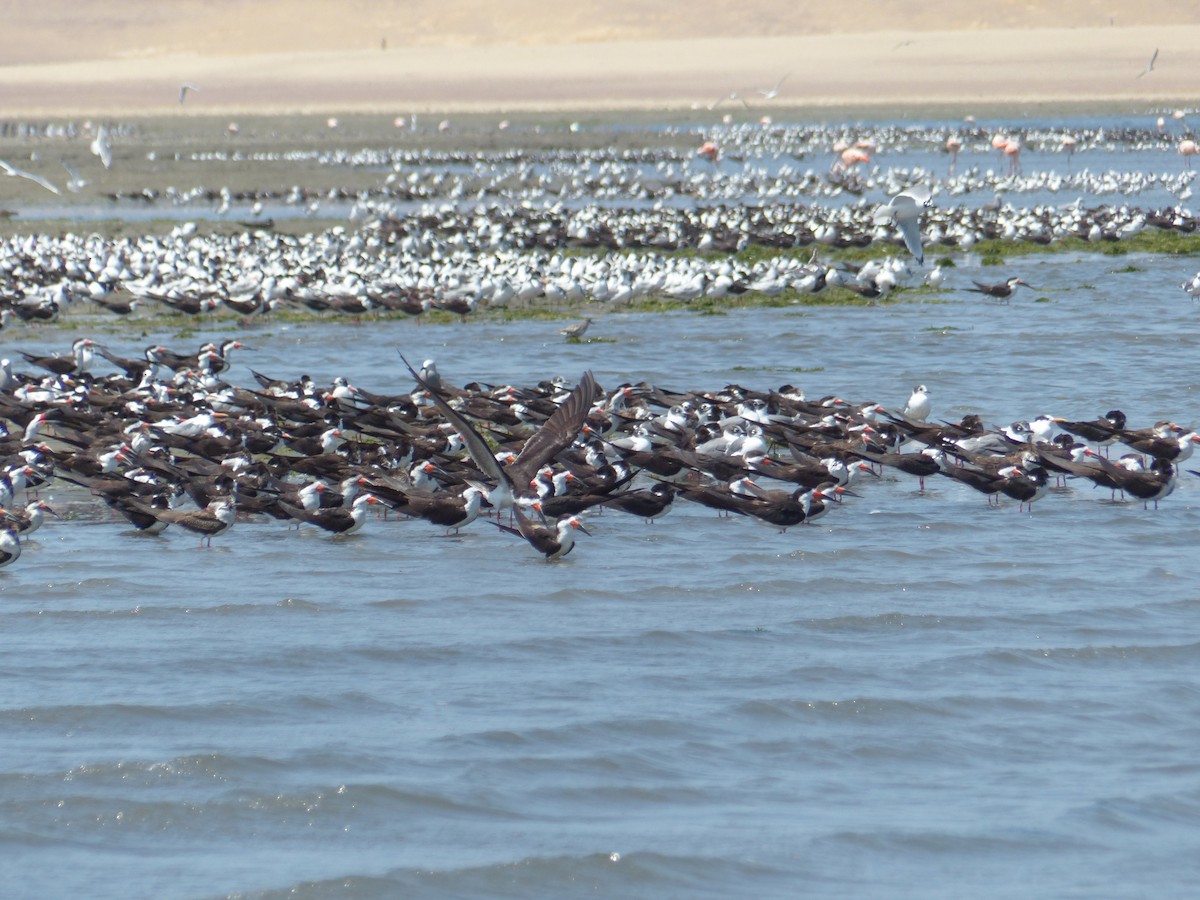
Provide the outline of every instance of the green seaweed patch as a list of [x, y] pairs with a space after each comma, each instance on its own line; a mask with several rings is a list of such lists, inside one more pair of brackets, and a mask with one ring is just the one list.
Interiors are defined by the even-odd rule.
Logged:
[[1118, 269], [1112, 270], [1111, 274], [1135, 273], [1144, 271], [1141, 267], [1131, 264]]
[[1049, 297], [1043, 296], [1039, 296], [1032, 302], [1039, 303], [1050, 303], [1054, 301]]
[[927, 332], [945, 334], [960, 330], [955, 326], [929, 326], [922, 329], [922, 331]]
[[935, 261], [935, 265], [942, 268], [957, 268], [955, 261], [950, 256], [944, 256], [939, 258]]
[[1001, 266], [1006, 264], [1006, 261], [1004, 257], [997, 254], [989, 254], [982, 256], [980, 262], [982, 266]]

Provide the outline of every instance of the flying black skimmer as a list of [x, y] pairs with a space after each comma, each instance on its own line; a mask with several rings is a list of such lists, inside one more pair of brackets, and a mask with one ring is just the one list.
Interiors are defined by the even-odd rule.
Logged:
[[557, 560], [567, 555], [573, 548], [575, 541], [573, 530], [577, 529], [586, 534], [590, 534], [577, 516], [565, 517], [558, 520], [554, 527], [543, 525], [532, 520], [523, 513], [519, 506], [514, 506], [513, 510], [517, 524], [515, 528], [496, 522], [492, 522], [501, 530], [521, 536], [549, 561]]
[[573, 443], [585, 424], [598, 390], [591, 372], [585, 372], [579, 383], [536, 432], [530, 437], [512, 462], [502, 466], [478, 431], [437, 391], [431, 388], [401, 354], [402, 360], [419, 385], [428, 393], [429, 398], [459, 433], [474, 465], [496, 485], [486, 491], [486, 499], [496, 510], [513, 509], [514, 499], [531, 495], [530, 483], [542, 467]]
[[1007, 302], [1019, 286], [1029, 287], [1020, 277], [1014, 277], [997, 284], [989, 284], [973, 281], [975, 287], [966, 289], [970, 291], [980, 293], [993, 298]]

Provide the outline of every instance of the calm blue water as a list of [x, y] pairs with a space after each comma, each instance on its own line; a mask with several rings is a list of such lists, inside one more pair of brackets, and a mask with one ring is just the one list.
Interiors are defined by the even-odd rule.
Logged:
[[[612, 514], [590, 517], [592, 536], [556, 565], [482, 521], [452, 539], [422, 522], [378, 520], [349, 540], [245, 520], [203, 552], [182, 532], [147, 539], [100, 515], [88, 498], [53, 487], [52, 502], [80, 518], [48, 524], [0, 576], [0, 877], [8, 898], [619, 897], [1121, 898], [1186, 896], [1200, 875], [1200, 688], [1196, 676], [1200, 647], [1200, 480], [1190, 474], [1156, 512], [1075, 484], [1021, 513], [1011, 501], [998, 510], [956, 484], [886, 475], [813, 526], [778, 532], [682, 503], [655, 525]], [[590, 333], [616, 342], [564, 345], [554, 322], [265, 326], [238, 336], [258, 349], [236, 359], [232, 380], [249, 383], [248, 367], [279, 377], [346, 375], [371, 391], [408, 390], [394, 353], [436, 358], [447, 380], [526, 383], [592, 369], [603, 385], [643, 379], [674, 389], [802, 384], [808, 392], [901, 405], [917, 382], [929, 386], [938, 419], [978, 412], [995, 425], [1044, 413], [1087, 419], [1119, 406], [1137, 427], [1167, 416], [1194, 426], [1200, 416], [1196, 310], [1177, 283], [1195, 273], [1193, 260], [1057, 256], [1023, 259], [1004, 269], [960, 266], [935, 304], [600, 317]], [[1039, 287], [1005, 307], [959, 290], [972, 277], [996, 281], [1012, 271]], [[221, 330], [181, 337], [149, 328], [145, 336], [105, 339], [126, 356], [153, 340], [187, 349]], [[25, 330], [8, 347], [63, 350], [71, 332]]]

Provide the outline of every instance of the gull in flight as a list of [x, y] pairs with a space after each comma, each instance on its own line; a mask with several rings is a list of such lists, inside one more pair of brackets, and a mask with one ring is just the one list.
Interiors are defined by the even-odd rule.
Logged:
[[7, 176], [24, 178], [30, 180], [57, 195], [61, 195], [61, 191], [54, 185], [42, 176], [17, 168], [0, 159], [0, 168]]
[[188, 91], [198, 92], [201, 89], [193, 83], [185, 83], [180, 86], [178, 98], [179, 105], [183, 105]]
[[1148, 74], [1154, 70], [1155, 63], [1159, 52], [1157, 47], [1145, 69], [1135, 77], [1140, 78]]
[[790, 73], [783, 75], [770, 89], [758, 89], [757, 93], [761, 95], [765, 100], [770, 100], [778, 96], [780, 88], [783, 82], [789, 77]]
[[711, 110], [716, 108], [723, 102], [727, 100], [740, 102], [745, 108], [749, 109], [748, 103], [735, 91], [728, 93], [717, 100], [708, 107]]
[[111, 166], [112, 158], [111, 145], [107, 128], [102, 124], [98, 130], [97, 135], [91, 143], [90, 148], [91, 152], [98, 157], [106, 169]]
[[71, 164], [64, 160], [60, 161], [68, 174], [69, 179], [66, 185], [67, 189], [73, 193], [79, 192], [83, 187], [87, 186], [88, 182], [82, 178], [78, 172]]
[[924, 209], [932, 205], [931, 190], [925, 185], [916, 185], [898, 194], [887, 204], [877, 209], [874, 215], [875, 224], [894, 223], [901, 232], [905, 245], [919, 264], [923, 264], [924, 254], [921, 240], [920, 217]]

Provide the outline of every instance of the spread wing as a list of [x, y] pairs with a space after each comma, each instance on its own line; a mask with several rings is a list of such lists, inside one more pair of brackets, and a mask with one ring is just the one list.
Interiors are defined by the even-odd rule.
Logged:
[[919, 264], [923, 264], [924, 255], [921, 238], [919, 219], [915, 218], [905, 218], [897, 221], [897, 225], [902, 235], [905, 245]]
[[401, 359], [419, 385], [428, 393], [432, 401], [459, 433], [476, 467], [498, 485], [503, 484], [509, 481], [507, 474], [503, 471], [486, 442], [475, 428], [460, 414], [436, 391], [421, 376], [400, 353]]
[[514, 482], [518, 487], [527, 486], [530, 480], [539, 469], [573, 442], [585, 423], [596, 395], [597, 387], [591, 372], [586, 371], [577, 386], [536, 433], [528, 439], [516, 459], [509, 467]]

